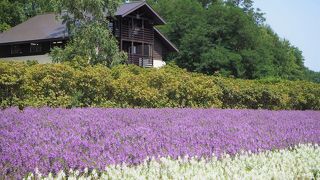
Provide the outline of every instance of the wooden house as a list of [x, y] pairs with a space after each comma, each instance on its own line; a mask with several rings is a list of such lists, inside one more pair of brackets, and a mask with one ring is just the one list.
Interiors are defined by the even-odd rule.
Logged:
[[[120, 6], [115, 13], [115, 17], [110, 20], [109, 28], [113, 33], [119, 43], [119, 48], [128, 53], [128, 59], [127, 63], [134, 64], [145, 67], [159, 67], [164, 65], [163, 57], [172, 52], [176, 52], [179, 50], [154, 26], [166, 24], [165, 22], [145, 1], [139, 2], [125, 3]], [[63, 47], [69, 40], [68, 32], [65, 24], [62, 23], [62, 20], [57, 19], [55, 14], [42, 14], [34, 17], [0, 34], [0, 59], [20, 61], [31, 60], [36, 60], [40, 63], [50, 63], [51, 61], [48, 54], [53, 47]]]

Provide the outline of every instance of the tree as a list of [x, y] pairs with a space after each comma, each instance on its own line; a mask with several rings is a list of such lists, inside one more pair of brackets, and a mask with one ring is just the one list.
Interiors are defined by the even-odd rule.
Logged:
[[302, 52], [287, 41], [283, 40], [269, 27], [265, 24], [265, 20], [260, 10], [253, 7], [253, 0], [150, 0], [152, 6], [167, 20], [167, 25], [162, 26], [161, 29], [178, 47], [180, 51], [175, 58], [176, 64], [190, 71], [212, 74], [218, 72], [225, 76], [233, 76], [239, 78], [251, 79], [273, 77], [291, 79], [305, 79], [304, 74], [312, 74], [310, 73], [303, 73], [306, 71], [303, 62]]
[[259, 8], [255, 9], [253, 6], [254, 1], [252, 0], [227, 0], [226, 3], [228, 5], [235, 6], [241, 8], [243, 12], [247, 14], [249, 17], [253, 18], [256, 23], [260, 25], [262, 25], [265, 21], [264, 15]]
[[111, 18], [116, 10], [120, 0], [84, 0], [80, 1], [76, 0], [59, 0], [57, 3], [57, 7], [56, 12], [60, 14], [63, 20], [67, 25], [71, 39], [64, 49], [58, 48], [54, 49], [51, 54], [54, 62], [60, 62], [73, 61], [77, 57], [87, 58], [87, 64], [102, 64], [110, 67], [123, 62], [126, 58], [125, 53], [120, 51], [118, 47], [117, 42], [108, 28], [108, 18]]
[[22, 6], [23, 7], [25, 16], [28, 18], [32, 17], [36, 15], [41, 14], [48, 12], [53, 12], [56, 4], [55, 5], [55, 0], [15, 0], [15, 2], [19, 2]]
[[64, 62], [77, 61], [81, 56], [81, 60], [85, 59], [87, 61], [80, 63], [91, 64], [102, 64], [109, 67], [122, 63], [126, 58], [125, 53], [119, 51], [118, 45], [117, 41], [109, 30], [107, 29], [105, 24], [98, 24], [93, 22], [93, 23], [83, 26], [76, 30], [70, 42], [66, 46], [65, 48], [54, 48], [51, 53], [52, 59], [53, 57], [53, 62]]
[[205, 12], [201, 4], [194, 0], [159, 0], [155, 1], [150, 1], [151, 4], [153, 4], [153, 8], [167, 21], [167, 25], [160, 27], [160, 30], [166, 34], [171, 41], [179, 47], [180, 43], [182, 40], [184, 35], [191, 31], [197, 27], [202, 27], [205, 23]]
[[239, 77], [241, 76], [243, 72], [243, 68], [241, 62], [242, 58], [239, 54], [235, 53], [230, 50], [220, 46], [215, 46], [217, 47], [212, 48], [208, 51], [202, 54], [202, 59], [201, 63], [199, 63], [196, 70], [208, 74], [218, 73], [224, 76], [234, 76]]
[[7, 30], [13, 26], [14, 26], [21, 22], [26, 18], [24, 12], [24, 11], [20, 3], [18, 2], [11, 2], [8, 0], [1, 0], [0, 3], [0, 32]]
[[60, 14], [63, 20], [69, 25], [70, 25], [69, 28], [76, 28], [72, 25], [78, 24], [76, 25], [85, 25], [92, 22], [105, 23], [109, 17], [113, 17], [114, 14], [117, 8], [121, 2], [121, 0], [80, 0], [82, 1], [76, 0], [57, 0], [56, 3], [56, 7], [55, 11], [59, 14]]
[[306, 69], [305, 74], [305, 80], [316, 82], [316, 83], [320, 83], [320, 72], [315, 72], [308, 69]]
[[179, 67], [187, 68], [187, 70], [192, 71], [196, 70], [203, 73], [202, 68], [199, 68], [203, 62], [202, 55], [208, 51], [213, 47], [213, 45], [208, 37], [209, 34], [207, 28], [204, 26], [200, 26], [198, 27], [193, 29], [186, 33], [181, 40], [180, 47], [179, 45], [180, 50], [180, 54], [179, 55], [176, 59], [177, 65], [181, 66]]

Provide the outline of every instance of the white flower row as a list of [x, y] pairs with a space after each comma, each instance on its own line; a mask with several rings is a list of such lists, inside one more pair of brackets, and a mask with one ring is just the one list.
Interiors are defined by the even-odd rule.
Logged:
[[26, 179], [46, 179], [50, 180], [55, 179], [124, 179], [316, 179], [320, 178], [320, 145], [300, 145], [293, 148], [284, 150], [270, 151], [257, 154], [245, 153], [233, 157], [226, 155], [221, 159], [213, 158], [209, 160], [197, 160], [197, 158], [186, 158], [175, 160], [168, 158], [162, 158], [158, 161], [153, 159], [136, 166], [119, 165], [109, 166], [103, 171], [94, 170], [89, 172], [87, 168], [82, 174], [78, 171], [71, 170], [67, 174], [62, 171], [55, 176], [50, 173], [47, 177], [44, 177], [38, 172], [29, 175]]

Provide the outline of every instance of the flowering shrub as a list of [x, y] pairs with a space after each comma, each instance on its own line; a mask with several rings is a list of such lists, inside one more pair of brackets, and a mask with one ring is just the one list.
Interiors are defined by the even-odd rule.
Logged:
[[169, 156], [175, 159], [180, 156], [201, 157], [210, 159], [214, 153], [218, 158], [224, 153], [231, 155], [244, 151], [250, 151], [255, 153], [267, 150], [281, 149], [300, 144], [311, 143], [320, 144], [320, 111], [293, 111], [239, 110], [195, 109], [107, 109], [89, 108], [79, 109], [26, 108], [23, 112], [15, 108], [0, 110], [0, 176], [19, 177], [38, 168], [40, 172], [45, 174], [51, 172], [56, 173], [62, 170], [91, 168], [104, 169], [106, 165], [126, 163], [132, 165], [141, 163], [148, 157], [165, 157]]
[[55, 177], [51, 172], [48, 176], [43, 176], [39, 171], [35, 174], [29, 174], [26, 179], [30, 179], [35, 177], [39, 179], [64, 179], [68, 177], [70, 179], [151, 179], [264, 179], [316, 179], [320, 177], [320, 146], [301, 145], [291, 149], [276, 151], [269, 151], [257, 154], [250, 154], [246, 153], [232, 157], [226, 155], [220, 160], [214, 157], [209, 160], [200, 160], [193, 158], [186, 158], [175, 160], [168, 158], [162, 158], [158, 161], [154, 160], [148, 160], [141, 164], [136, 166], [119, 165], [106, 167], [104, 171], [93, 170], [89, 172], [87, 167], [83, 172], [76, 170], [70, 170], [67, 172], [60, 171]]

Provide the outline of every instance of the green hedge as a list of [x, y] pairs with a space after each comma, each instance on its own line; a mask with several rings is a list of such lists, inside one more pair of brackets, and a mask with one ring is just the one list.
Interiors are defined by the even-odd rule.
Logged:
[[58, 107], [146, 107], [150, 108], [163, 107], [200, 107], [209, 108], [211, 107], [220, 108], [281, 109], [320, 109], [320, 85], [308, 82], [300, 81], [262, 80], [243, 80], [217, 77], [194, 73], [190, 73], [175, 66], [169, 66], [159, 69], [145, 69], [135, 66], [120, 66], [110, 69], [103, 66], [76, 68], [66, 64], [34, 64], [7, 62], [0, 62], [0, 93], [1, 107], [17, 106], [22, 107], [30, 106], [39, 107], [43, 106]]

